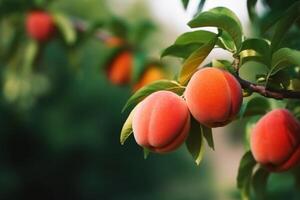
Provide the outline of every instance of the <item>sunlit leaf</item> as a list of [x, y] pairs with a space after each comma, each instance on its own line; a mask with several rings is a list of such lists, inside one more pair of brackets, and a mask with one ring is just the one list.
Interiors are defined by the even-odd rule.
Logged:
[[120, 143], [123, 145], [128, 138], [133, 132], [132, 127], [132, 121], [134, 110], [132, 110], [125, 122], [122, 128], [120, 136]]
[[206, 27], [216, 27], [222, 30], [227, 32], [230, 35], [234, 42], [237, 50], [240, 49], [242, 41], [242, 27], [240, 22], [236, 15], [230, 10], [224, 7], [217, 7], [205, 12], [201, 13], [188, 23], [188, 24], [191, 28]]
[[127, 109], [127, 108], [131, 106], [135, 106], [137, 104], [149, 95], [157, 91], [164, 90], [171, 91], [179, 95], [182, 95], [185, 89], [185, 88], [178, 83], [178, 82], [171, 80], [159, 80], [143, 87], [133, 94], [126, 103], [122, 110], [123, 111]]
[[65, 42], [70, 45], [74, 44], [76, 41], [77, 36], [76, 31], [71, 21], [68, 17], [63, 14], [59, 13], [55, 13], [52, 15], [56, 25], [58, 28], [60, 32], [64, 38]]

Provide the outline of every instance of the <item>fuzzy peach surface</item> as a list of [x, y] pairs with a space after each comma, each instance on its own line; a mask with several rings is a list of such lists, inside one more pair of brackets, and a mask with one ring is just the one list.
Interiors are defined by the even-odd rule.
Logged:
[[201, 69], [194, 74], [188, 84], [185, 92], [185, 96], [188, 107], [190, 111], [196, 120], [201, 123], [209, 127], [216, 127], [223, 126], [229, 123], [236, 115], [238, 113], [242, 103], [242, 90], [240, 85], [233, 75], [225, 71], [216, 68], [208, 67]]
[[169, 91], [158, 91], [150, 95], [137, 105], [134, 112], [132, 124], [133, 131], [136, 142], [141, 146], [146, 148], [154, 152], [160, 153], [164, 153], [172, 151], [178, 148], [185, 140], [188, 134], [190, 126], [190, 116], [189, 111], [184, 100], [176, 94]]
[[250, 141], [251, 150], [257, 162], [261, 164], [271, 171], [278, 172], [287, 170], [299, 163], [300, 157], [300, 123], [288, 110], [284, 109], [277, 109], [268, 113], [260, 119], [253, 129], [251, 134]]
[[120, 85], [127, 84], [130, 80], [133, 62], [133, 56], [131, 52], [129, 51], [124, 51], [117, 55], [112, 61], [109, 67], [108, 68], [108, 77], [111, 82], [116, 85]]
[[52, 17], [47, 13], [43, 11], [32, 11], [27, 15], [26, 22], [26, 27], [27, 33], [30, 37], [39, 41], [45, 41], [49, 39], [53, 33], [55, 28], [55, 26]]

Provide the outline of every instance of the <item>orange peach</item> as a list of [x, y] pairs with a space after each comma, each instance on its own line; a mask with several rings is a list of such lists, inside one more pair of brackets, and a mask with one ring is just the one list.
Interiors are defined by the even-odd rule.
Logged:
[[39, 41], [46, 41], [50, 38], [54, 31], [55, 27], [52, 17], [47, 12], [43, 11], [33, 11], [29, 13], [26, 18], [26, 26], [27, 34], [32, 38]]
[[240, 85], [233, 75], [228, 72], [215, 68], [207, 67], [199, 70], [193, 75], [186, 88], [185, 95], [186, 101], [189, 109], [192, 114], [197, 121], [204, 125], [208, 127], [218, 127], [223, 126], [229, 123], [236, 115], [239, 111], [242, 103], [242, 90]]
[[277, 109], [268, 113], [260, 119], [251, 132], [250, 141], [251, 150], [256, 161], [267, 168], [268, 170], [276, 172], [285, 171], [293, 167], [299, 163], [300, 159], [300, 123], [288, 110], [284, 109]]
[[129, 51], [124, 51], [120, 53], [119, 53], [112, 61], [109, 67], [108, 68], [108, 72], [107, 70], [109, 80], [114, 84], [119, 85], [121, 85], [129, 83], [133, 66], [133, 56], [131, 52]]
[[143, 74], [138, 82], [133, 86], [133, 90], [136, 91], [142, 87], [149, 84], [153, 82], [164, 78], [165, 76], [162, 70], [158, 67], [154, 66], [150, 66]]
[[190, 116], [189, 111], [184, 100], [176, 94], [169, 91], [158, 91], [150, 95], [137, 105], [134, 112], [133, 117], [132, 126], [135, 139], [137, 144], [150, 150], [157, 153], [164, 153], [172, 151], [178, 148], [185, 140], [188, 135], [190, 127]]

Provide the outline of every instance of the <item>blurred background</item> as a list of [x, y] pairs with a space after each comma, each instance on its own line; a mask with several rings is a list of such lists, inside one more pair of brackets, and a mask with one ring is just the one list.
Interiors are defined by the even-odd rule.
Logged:
[[[0, 145], [0, 199], [7, 200], [20, 199], [91, 200], [95, 199], [114, 200], [161, 200], [240, 199], [235, 183], [239, 161], [244, 151], [244, 135], [245, 127], [242, 121], [221, 129], [214, 129], [216, 151], [212, 152], [208, 147], [203, 162], [198, 168], [184, 146], [174, 153], [163, 155], [152, 154], [144, 161], [142, 150], [131, 137], [123, 147], [119, 142], [119, 133], [129, 112], [121, 113], [122, 107], [135, 90], [144, 84], [158, 78], [174, 78], [179, 69], [180, 60], [172, 58], [159, 59], [162, 50], [173, 43], [177, 36], [190, 29], [186, 24], [195, 14], [199, 0], [191, 1], [186, 11], [179, 0], [165, 1], [155, 0], [6, 0], [0, 0]], [[55, 33], [46, 41], [35, 41], [28, 35], [26, 19], [32, 10], [44, 10], [54, 16], [56, 25]], [[246, 37], [257, 36], [260, 26], [250, 23], [245, 0], [207, 0], [203, 7], [203, 11], [218, 6], [225, 6], [233, 10], [241, 19]], [[269, 191], [271, 199], [297, 199], [297, 191], [293, 189], [293, 179], [289, 174], [271, 177]], [[294, 1], [285, 1], [258, 1], [256, 11], [261, 23], [277, 16]], [[112, 68], [118, 56], [127, 51], [121, 63], [128, 62], [135, 65], [130, 80], [115, 76]], [[213, 58], [230, 59], [230, 54], [217, 49], [208, 57], [207, 62]], [[289, 44], [299, 49], [298, 29], [292, 33]], [[251, 75], [251, 71], [246, 71], [244, 76]]]

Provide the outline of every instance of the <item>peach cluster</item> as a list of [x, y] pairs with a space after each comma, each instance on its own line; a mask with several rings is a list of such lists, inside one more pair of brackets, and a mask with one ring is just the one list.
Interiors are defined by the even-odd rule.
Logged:
[[242, 96], [241, 87], [234, 77], [229, 73], [219, 69], [213, 68], [204, 68], [195, 73], [187, 86], [185, 93], [185, 99], [169, 91], [159, 91], [151, 94], [138, 104], [134, 111], [132, 126], [135, 139], [139, 145], [157, 153], [163, 153], [172, 151], [179, 147], [187, 138], [190, 126], [190, 112], [194, 118], [202, 124], [211, 127], [223, 126], [231, 121], [239, 111], [242, 101]]
[[256, 161], [266, 168], [270, 171], [279, 172], [288, 170], [298, 164], [300, 160], [300, 123], [288, 110], [284, 109], [277, 109], [268, 113], [260, 119], [253, 129], [251, 134], [250, 141], [251, 150]]

